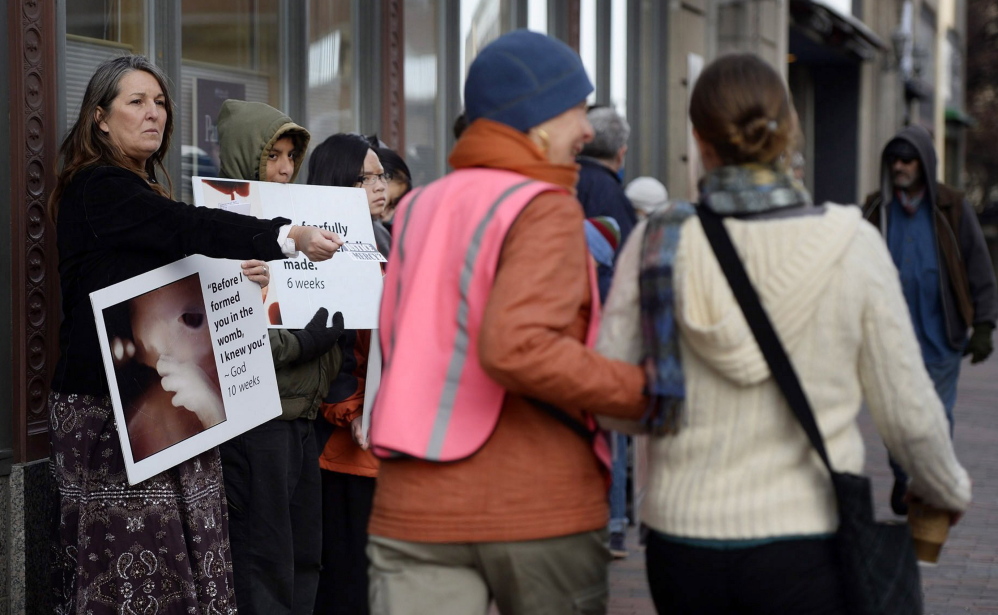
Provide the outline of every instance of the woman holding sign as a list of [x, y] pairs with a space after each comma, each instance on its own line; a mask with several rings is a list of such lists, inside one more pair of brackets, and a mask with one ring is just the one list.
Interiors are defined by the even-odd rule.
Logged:
[[[58, 609], [67, 612], [105, 613], [123, 611], [195, 612], [227, 612], [235, 609], [220, 461], [214, 449], [134, 486], [128, 486], [89, 294], [195, 253], [220, 258], [274, 260], [302, 251], [312, 260], [328, 260], [343, 243], [336, 234], [314, 228], [291, 226], [285, 219], [261, 220], [215, 209], [199, 208], [169, 199], [170, 191], [157, 181], [157, 168], [166, 176], [163, 164], [173, 130], [173, 102], [163, 74], [142, 56], [125, 56], [101, 63], [87, 86], [79, 116], [62, 145], [63, 167], [50, 200], [51, 214], [56, 218], [64, 317], [60, 334], [60, 355], [49, 400], [53, 467], [60, 497], [58, 558], [53, 569]], [[242, 274], [264, 285], [270, 278], [264, 262], [243, 262]]]

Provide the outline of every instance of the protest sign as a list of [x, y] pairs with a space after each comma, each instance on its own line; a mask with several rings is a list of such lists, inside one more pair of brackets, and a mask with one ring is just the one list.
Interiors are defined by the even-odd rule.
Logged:
[[90, 294], [129, 484], [136, 484], [282, 414], [260, 286], [242, 276], [239, 261], [216, 259], [194, 255]]
[[329, 261], [311, 262], [302, 253], [296, 258], [270, 262], [271, 279], [266, 298], [266, 310], [269, 326], [276, 328], [304, 328], [321, 306], [331, 313], [342, 312], [347, 329], [376, 329], [382, 284], [381, 263], [385, 259], [377, 252], [366, 193], [363, 189], [193, 177], [195, 203], [200, 206], [215, 207], [261, 218], [285, 217], [291, 220], [292, 224], [314, 226], [337, 233], [346, 243]]

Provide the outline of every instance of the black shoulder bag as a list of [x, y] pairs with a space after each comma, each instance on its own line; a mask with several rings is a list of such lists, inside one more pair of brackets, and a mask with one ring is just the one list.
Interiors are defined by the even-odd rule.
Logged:
[[720, 216], [702, 202], [697, 209], [705, 233], [775, 379], [794, 413], [830, 474], [836, 495], [840, 524], [835, 536], [842, 580], [850, 613], [861, 615], [922, 615], [923, 605], [919, 571], [907, 524], [878, 522], [874, 519], [870, 480], [863, 476], [837, 472], [832, 468], [809, 402], [790, 361], [766, 313], [723, 224]]

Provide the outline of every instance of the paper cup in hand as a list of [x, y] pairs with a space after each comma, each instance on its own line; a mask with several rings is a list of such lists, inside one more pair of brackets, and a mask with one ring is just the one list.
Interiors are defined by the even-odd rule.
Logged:
[[935, 564], [938, 560], [943, 545], [947, 539], [951, 520], [951, 516], [949, 512], [932, 507], [920, 501], [913, 501], [909, 503], [908, 520], [912, 534], [917, 558], [922, 562]]

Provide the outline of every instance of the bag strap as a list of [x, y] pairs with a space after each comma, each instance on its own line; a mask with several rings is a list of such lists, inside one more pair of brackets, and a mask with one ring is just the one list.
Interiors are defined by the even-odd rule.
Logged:
[[582, 422], [578, 420], [562, 409], [550, 403], [539, 400], [535, 398], [527, 398], [533, 405], [571, 430], [585, 441], [591, 445], [594, 441], [599, 431], [598, 429], [592, 429]]
[[831, 465], [811, 407], [794, 369], [753, 286], [724, 226], [721, 217], [703, 200], [696, 209], [707, 238], [750, 327], [776, 381], [788, 402], [791, 409], [830, 473], [835, 473]]

